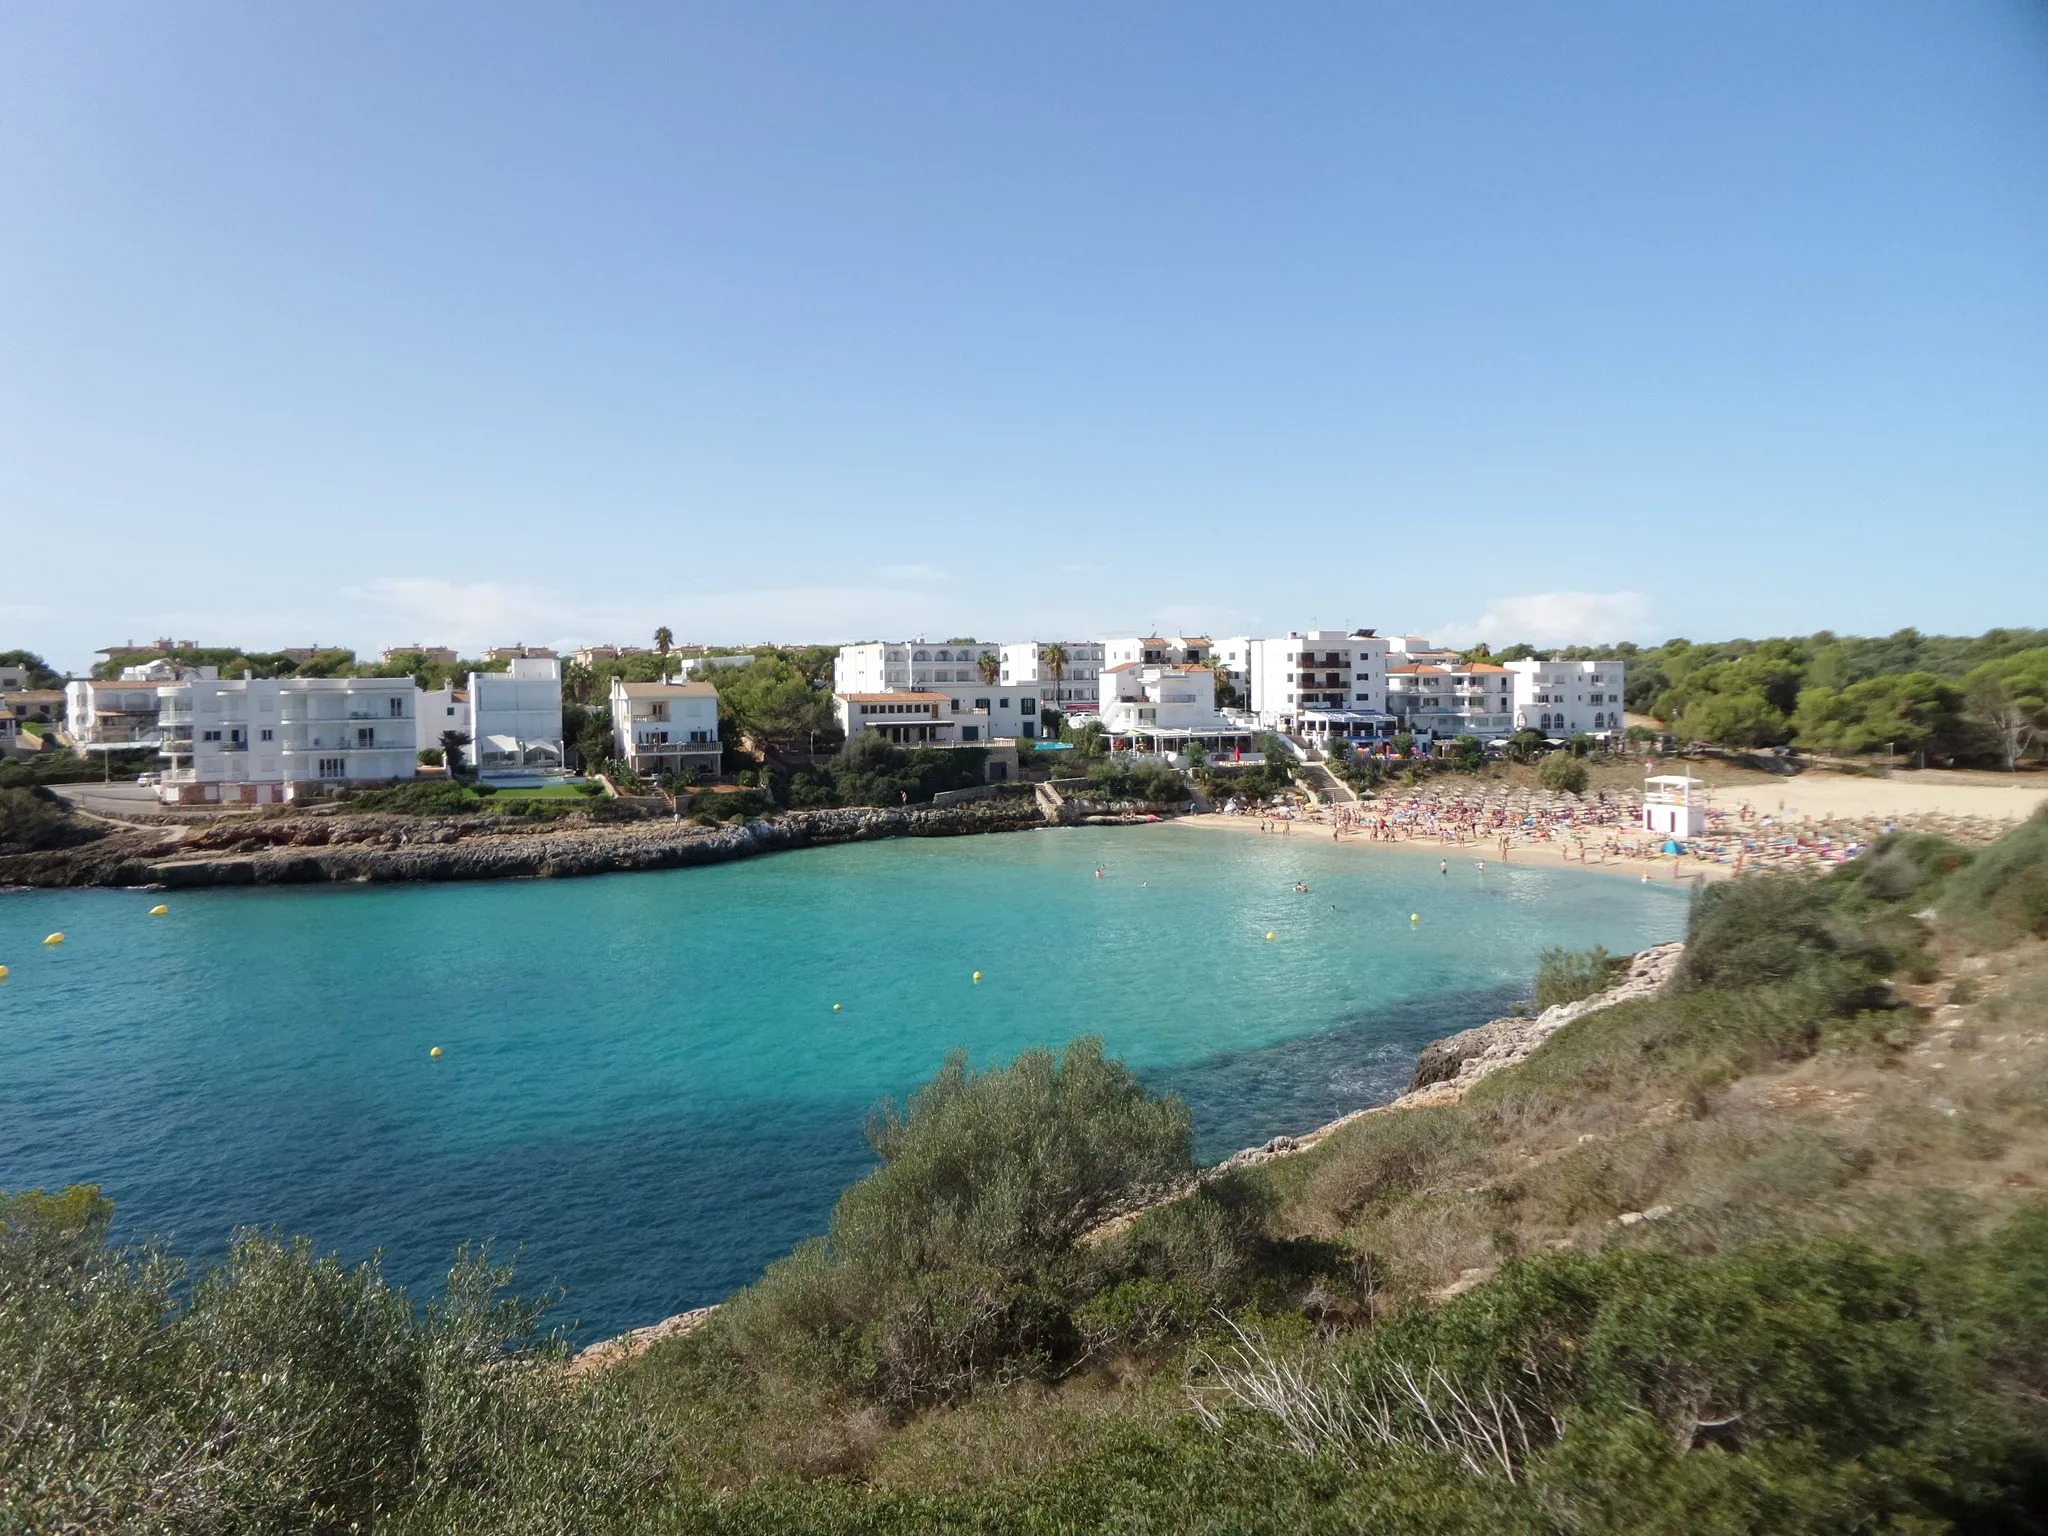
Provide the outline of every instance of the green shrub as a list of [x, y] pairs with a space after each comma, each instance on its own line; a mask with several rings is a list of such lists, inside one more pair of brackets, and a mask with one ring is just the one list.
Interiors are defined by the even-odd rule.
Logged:
[[46, 789], [38, 787], [0, 787], [0, 852], [32, 851], [57, 847], [83, 840], [88, 834], [69, 815], [61, 803]]
[[1159, 763], [1131, 763], [1109, 760], [1096, 763], [1089, 772], [1091, 794], [1104, 799], [1165, 803], [1184, 802], [1188, 797], [1187, 784], [1178, 772]]
[[46, 750], [33, 756], [0, 758], [0, 788], [27, 788], [41, 785], [132, 781], [137, 774], [162, 767], [160, 756], [152, 747], [94, 753], [87, 759], [67, 751]]
[[1986, 942], [2008, 941], [2019, 936], [2048, 937], [2048, 807], [2043, 807], [1952, 876], [1938, 910]]
[[1874, 902], [1896, 904], [1911, 900], [1926, 900], [1937, 894], [1948, 878], [1972, 859], [1971, 853], [1935, 835], [1912, 833], [1893, 833], [1882, 838], [1871, 850], [1852, 864], [1859, 892]]
[[1853, 887], [1790, 873], [1760, 872], [1706, 889], [1695, 901], [1676, 985], [1682, 990], [1731, 989], [1802, 980], [1818, 988], [1817, 1005], [1840, 1012], [1882, 1001], [1881, 979], [1897, 960], [1868, 923], [1842, 908], [1845, 893]]
[[451, 1272], [446, 1295], [421, 1317], [372, 1261], [352, 1268], [316, 1255], [308, 1244], [240, 1234], [229, 1256], [187, 1285], [184, 1268], [155, 1250], [112, 1250], [105, 1243], [113, 1209], [90, 1188], [0, 1196], [0, 1406], [10, 1430], [0, 1441], [0, 1524], [11, 1530], [335, 1531], [368, 1527], [409, 1499], [474, 1478], [524, 1409], [507, 1366], [536, 1356], [538, 1308], [502, 1296], [511, 1272], [466, 1253]]
[[1006, 1067], [977, 1074], [959, 1054], [901, 1110], [887, 1105], [870, 1119], [867, 1135], [883, 1166], [848, 1190], [837, 1205], [826, 1239], [806, 1245], [734, 1301], [728, 1325], [737, 1348], [754, 1359], [826, 1373], [892, 1403], [954, 1399], [987, 1382], [1041, 1373], [1077, 1347], [1071, 1308], [1085, 1297], [1086, 1260], [1075, 1241], [1123, 1199], [1191, 1173], [1191, 1117], [1178, 1098], [1155, 1099], [1093, 1039], [1081, 1039], [1062, 1054], [1028, 1051]]
[[906, 803], [927, 803], [939, 792], [970, 787], [985, 782], [987, 750], [978, 747], [909, 749], [893, 744], [877, 732], [863, 730], [850, 737], [834, 760], [801, 770], [790, 780], [789, 795], [791, 805], [897, 806]]
[[1538, 1010], [1591, 997], [1614, 985], [1627, 968], [1627, 958], [1609, 956], [1603, 946], [1576, 952], [1559, 947], [1547, 949], [1541, 954], [1535, 985], [1535, 1004]]
[[1539, 783], [1546, 789], [1564, 793], [1580, 794], [1584, 792], [1589, 781], [1585, 764], [1568, 752], [1554, 752], [1543, 758], [1538, 770]]
[[352, 812], [416, 815], [458, 815], [477, 811], [495, 791], [490, 786], [445, 779], [424, 779], [359, 794], [347, 801], [347, 808]]

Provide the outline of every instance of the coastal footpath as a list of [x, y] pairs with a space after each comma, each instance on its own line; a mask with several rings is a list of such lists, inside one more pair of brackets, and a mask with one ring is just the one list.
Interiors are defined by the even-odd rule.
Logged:
[[1031, 798], [1010, 797], [942, 807], [806, 809], [728, 826], [652, 821], [604, 824], [573, 816], [554, 823], [513, 817], [314, 814], [257, 818], [204, 825], [121, 825], [70, 846], [0, 856], [0, 886], [193, 888], [323, 883], [553, 878], [710, 865], [785, 850], [896, 837], [941, 837], [1027, 830], [1048, 824], [1042, 808]]

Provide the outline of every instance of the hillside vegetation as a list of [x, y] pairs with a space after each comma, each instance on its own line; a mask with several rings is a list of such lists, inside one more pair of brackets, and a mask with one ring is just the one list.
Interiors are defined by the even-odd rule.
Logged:
[[[1699, 643], [1677, 638], [1651, 649], [1630, 645], [1574, 648], [1553, 653], [1567, 659], [1621, 659], [1627, 662], [1625, 698], [1628, 710], [1653, 716], [1680, 738], [1741, 750], [1790, 744], [1830, 755], [1922, 754], [1933, 764], [1972, 762], [2011, 768], [2048, 750], [2048, 630], [1994, 629], [1976, 637], [1928, 636], [1908, 628], [1886, 637], [1839, 636], [1825, 631], [1811, 636]], [[1520, 645], [1500, 654], [1531, 653]]]
[[[827, 1229], [695, 1330], [612, 1368], [575, 1375], [489, 1255], [462, 1255], [443, 1298], [422, 1309], [366, 1265], [349, 1269], [292, 1240], [245, 1233], [225, 1262], [191, 1271], [160, 1250], [113, 1248], [97, 1191], [12, 1196], [0, 1220], [0, 1518], [13, 1530], [766, 1532], [816, 1531], [2039, 1532], [2048, 1494], [2048, 812], [1983, 852], [1901, 835], [1826, 878], [1751, 875], [1700, 895], [1678, 979], [1662, 994], [1590, 1012], [1457, 1100], [1363, 1116], [1304, 1154], [1197, 1180], [1187, 1114], [1086, 1040], [982, 1073], [959, 1061], [868, 1126], [878, 1169], [846, 1192]], [[1545, 957], [1551, 995], [1584, 994], [1610, 971], [1599, 954]]]

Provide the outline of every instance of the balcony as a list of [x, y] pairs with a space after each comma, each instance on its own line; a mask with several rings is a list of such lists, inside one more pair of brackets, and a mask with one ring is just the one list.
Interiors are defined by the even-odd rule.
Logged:
[[281, 744], [281, 750], [287, 754], [315, 752], [359, 751], [370, 752], [400, 752], [413, 750], [412, 743], [395, 740], [364, 742], [357, 741], [352, 732], [344, 735], [315, 734], [299, 741], [287, 740]]

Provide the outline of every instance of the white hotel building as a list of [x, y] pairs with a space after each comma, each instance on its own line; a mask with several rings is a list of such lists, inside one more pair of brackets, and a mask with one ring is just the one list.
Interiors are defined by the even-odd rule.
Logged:
[[1091, 713], [1099, 706], [1099, 677], [1105, 665], [1105, 643], [1100, 641], [1057, 641], [1067, 656], [1056, 680], [1044, 656], [1051, 642], [1010, 643], [1001, 645], [999, 681], [1006, 684], [1038, 684], [1041, 704], [1064, 714]]
[[[1037, 739], [1041, 733], [1042, 685], [1037, 682], [1001, 682], [1002, 646], [974, 641], [936, 643], [916, 640], [897, 643], [875, 642], [841, 647], [834, 664], [835, 712], [847, 734], [904, 719], [916, 728], [901, 732], [891, 723], [886, 733], [901, 740], [984, 745], [1003, 738]], [[983, 658], [998, 681], [982, 682]], [[926, 708], [934, 695], [941, 703], [936, 716]], [[915, 705], [915, 709], [896, 709], [896, 704]], [[942, 728], [934, 730], [929, 723], [936, 718]], [[917, 695], [909, 700], [891, 695]]]
[[1106, 667], [1100, 677], [1100, 720], [1112, 749], [1184, 754], [1190, 741], [1199, 741], [1213, 753], [1243, 750], [1253, 745], [1253, 731], [1224, 719], [1215, 703], [1215, 676], [1205, 665], [1125, 662]]
[[1335, 737], [1366, 741], [1384, 739], [1394, 734], [1394, 723], [1386, 711], [1388, 641], [1363, 628], [1351, 631], [1314, 630], [1249, 641], [1250, 705], [1261, 727], [1294, 735], [1306, 743], [1319, 744]]
[[1624, 724], [1625, 663], [1618, 661], [1548, 661], [1525, 659], [1504, 664], [1513, 677], [1513, 708], [1515, 729], [1536, 729], [1549, 738], [1563, 739], [1575, 734], [1599, 735], [1621, 731]]
[[1473, 735], [1484, 741], [1505, 737], [1514, 731], [1513, 698], [1514, 674], [1501, 664], [1449, 662], [1396, 663], [1388, 668], [1386, 708], [1404, 731], [1441, 740]]
[[999, 680], [1003, 648], [997, 644], [972, 641], [934, 643], [918, 639], [902, 642], [872, 642], [841, 647], [834, 664], [834, 691], [840, 693], [922, 689], [935, 685], [973, 684], [981, 680], [980, 663], [985, 656], [993, 663]]
[[417, 691], [408, 679], [362, 678], [221, 679], [214, 677], [163, 685], [157, 689], [160, 754], [166, 761], [158, 789], [164, 803], [270, 804], [293, 798], [302, 787], [363, 785], [413, 778], [417, 759]]

